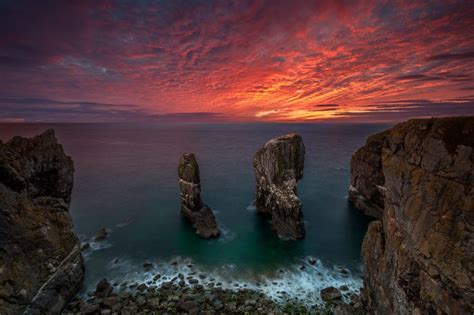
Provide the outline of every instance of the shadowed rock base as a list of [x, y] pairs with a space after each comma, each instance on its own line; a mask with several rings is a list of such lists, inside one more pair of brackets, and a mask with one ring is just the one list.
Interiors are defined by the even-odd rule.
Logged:
[[217, 225], [215, 217], [212, 211], [201, 199], [200, 194], [201, 190], [199, 168], [194, 154], [190, 153], [187, 153], [182, 155], [178, 169], [179, 184], [181, 193], [181, 214], [185, 217], [192, 223], [198, 235], [206, 239], [220, 236], [220, 232]]
[[280, 237], [298, 239], [303, 238], [305, 233], [303, 218], [302, 206], [297, 194], [297, 181], [302, 178], [303, 174], [305, 149], [301, 136], [294, 134], [290, 134], [284, 136], [272, 139], [265, 144], [256, 154], [254, 158], [254, 168], [256, 179], [256, 206], [259, 213], [270, 215], [272, 219], [272, 227]]
[[68, 209], [70, 204], [74, 170], [71, 158], [65, 155], [62, 146], [58, 144], [53, 131], [49, 130], [40, 135], [29, 139], [16, 137], [4, 144], [0, 144], [0, 266], [0, 314], [58, 314], [67, 302], [81, 287], [84, 275], [84, 267], [78, 239], [74, 233]]

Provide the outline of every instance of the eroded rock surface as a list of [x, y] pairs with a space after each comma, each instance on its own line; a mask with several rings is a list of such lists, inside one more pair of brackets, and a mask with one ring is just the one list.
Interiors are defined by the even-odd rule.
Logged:
[[65, 154], [61, 145], [57, 142], [53, 130], [49, 130], [40, 135], [30, 138], [15, 137], [4, 144], [0, 142], [0, 309], [2, 314], [20, 314], [24, 312], [28, 314], [59, 313], [66, 303], [81, 287], [84, 275], [84, 268], [79, 241], [73, 230], [71, 219], [68, 209], [70, 204], [74, 170], [71, 158]]
[[303, 177], [305, 148], [301, 136], [294, 134], [290, 134], [269, 140], [256, 154], [254, 158], [254, 167], [256, 179], [256, 205], [258, 212], [265, 214], [271, 215], [273, 228], [281, 237], [299, 239], [304, 237], [305, 232], [303, 218], [302, 206], [297, 194], [297, 181]]
[[[474, 284], [473, 280], [474, 258], [474, 117], [452, 117], [435, 119], [413, 120], [400, 124], [377, 136], [382, 139], [379, 148], [385, 195], [383, 206], [383, 220], [371, 222], [363, 244], [362, 253], [365, 270], [364, 283], [367, 305], [370, 311], [379, 314], [471, 314], [474, 310]], [[379, 172], [374, 172], [374, 182], [381, 182]], [[371, 186], [370, 177], [367, 172], [366, 184]], [[366, 187], [369, 192], [372, 187]]]
[[204, 238], [211, 238], [219, 236], [220, 232], [217, 225], [215, 217], [212, 211], [201, 199], [200, 193], [201, 191], [199, 167], [194, 154], [192, 153], [184, 153], [181, 157], [178, 169], [181, 203], [181, 212], [193, 225], [198, 235]]
[[388, 132], [383, 132], [369, 137], [365, 146], [359, 149], [351, 158], [351, 185], [349, 191], [349, 200], [360, 210], [365, 214], [381, 219], [383, 215], [385, 189], [384, 184], [384, 177], [382, 169], [382, 149], [386, 139]]

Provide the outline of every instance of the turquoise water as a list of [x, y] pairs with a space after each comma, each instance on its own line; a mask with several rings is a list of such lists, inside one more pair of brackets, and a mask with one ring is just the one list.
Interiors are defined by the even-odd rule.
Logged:
[[[67, 153], [72, 156], [76, 170], [71, 212], [76, 230], [82, 241], [89, 241], [99, 228], [106, 227], [110, 232], [110, 237], [103, 243], [91, 243], [93, 249], [85, 252], [87, 273], [85, 291], [93, 287], [103, 276], [118, 282], [149, 281], [157, 272], [169, 279], [179, 272], [191, 272], [187, 265], [220, 281], [227, 287], [245, 286], [262, 290], [278, 300], [283, 290], [290, 297], [317, 299], [321, 286], [346, 284], [355, 290], [360, 286], [360, 248], [369, 220], [350, 205], [346, 199], [350, 176], [349, 162], [351, 154], [365, 143], [367, 136], [390, 126], [385, 125], [365, 124], [226, 124], [123, 125], [115, 124], [2, 124], [0, 128], [0, 138], [5, 141], [14, 135], [30, 136], [52, 127]], [[283, 241], [271, 231], [268, 219], [257, 215], [253, 206], [255, 187], [252, 161], [255, 151], [269, 139], [290, 132], [297, 132], [303, 137], [306, 147], [304, 177], [298, 184], [298, 191], [303, 204], [306, 232], [306, 239], [299, 241]], [[215, 211], [218, 222], [224, 233], [218, 240], [204, 240], [197, 237], [188, 223], [181, 218], [177, 177], [177, 166], [180, 155], [185, 152], [194, 152], [200, 164], [203, 200]], [[142, 265], [146, 260], [154, 263], [153, 270], [144, 273]], [[310, 258], [317, 259], [317, 264], [308, 264]], [[341, 274], [340, 267], [349, 271]]]

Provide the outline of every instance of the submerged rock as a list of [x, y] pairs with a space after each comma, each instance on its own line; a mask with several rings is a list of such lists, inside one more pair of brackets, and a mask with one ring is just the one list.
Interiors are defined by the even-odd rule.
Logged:
[[178, 169], [181, 203], [181, 212], [193, 225], [198, 235], [204, 238], [211, 238], [219, 236], [220, 232], [217, 225], [215, 217], [212, 211], [201, 199], [200, 192], [201, 192], [199, 166], [193, 153], [184, 153], [181, 158]]
[[254, 166], [256, 181], [256, 206], [259, 213], [271, 215], [272, 221], [272, 227], [281, 237], [285, 237], [297, 239], [303, 238], [305, 233], [303, 218], [302, 206], [297, 194], [297, 181], [303, 177], [305, 148], [301, 136], [294, 134], [290, 134], [269, 140], [256, 154], [254, 158]]
[[79, 240], [74, 232], [70, 215], [68, 209], [70, 204], [74, 169], [72, 159], [65, 154], [61, 145], [57, 142], [53, 130], [48, 130], [42, 134], [31, 138], [14, 137], [4, 144], [0, 143], [0, 311], [5, 314], [58, 313], [83, 284], [84, 268]]
[[[364, 239], [362, 251], [364, 266], [364, 293], [369, 311], [380, 314], [469, 314], [474, 310], [474, 213], [474, 116], [412, 120], [398, 125], [375, 137], [383, 138], [379, 152], [385, 189], [383, 207], [383, 219], [371, 223]], [[380, 182], [380, 172], [373, 172], [375, 182]], [[370, 184], [370, 174], [366, 173], [366, 185]]]
[[109, 234], [106, 228], [100, 228], [96, 233], [94, 239], [96, 241], [101, 241], [105, 240], [108, 236]]

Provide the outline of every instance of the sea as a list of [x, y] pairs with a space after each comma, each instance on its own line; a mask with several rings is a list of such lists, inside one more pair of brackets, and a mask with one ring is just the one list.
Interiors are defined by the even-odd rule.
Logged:
[[[261, 291], [277, 302], [298, 302], [310, 305], [320, 302], [320, 290], [328, 286], [341, 287], [350, 292], [358, 292], [362, 285], [362, 269], [360, 253], [363, 237], [371, 220], [348, 203], [347, 194], [350, 182], [350, 159], [352, 154], [363, 145], [369, 135], [390, 128], [389, 124], [335, 123], [291, 124], [279, 123], [239, 123], [217, 124], [192, 123], [156, 124], [108, 124], [0, 124], [0, 140], [5, 141], [16, 135], [31, 137], [49, 128], [55, 129], [57, 138], [75, 163], [74, 186], [70, 211], [75, 229], [82, 243], [90, 242], [90, 249], [84, 251], [86, 274], [83, 295], [92, 290], [99, 281], [105, 278], [115, 285], [115, 291], [127, 290], [129, 285], [142, 282], [158, 286], [165, 281], [169, 281], [181, 273], [186, 276], [193, 275], [205, 286], [215, 285], [234, 290], [245, 288]], [[271, 230], [271, 220], [256, 213], [253, 159], [255, 152], [271, 138], [293, 132], [301, 135], [306, 147], [304, 178], [298, 182], [298, 193], [302, 202], [306, 235], [303, 240], [282, 240]], [[222, 234], [218, 239], [205, 240], [198, 237], [189, 223], [181, 216], [177, 169], [180, 156], [186, 152], [195, 152], [200, 169], [203, 200], [214, 210]], [[94, 242], [94, 235], [102, 226], [108, 230], [109, 236], [104, 242]], [[142, 266], [146, 263], [154, 264], [148, 270]]]

